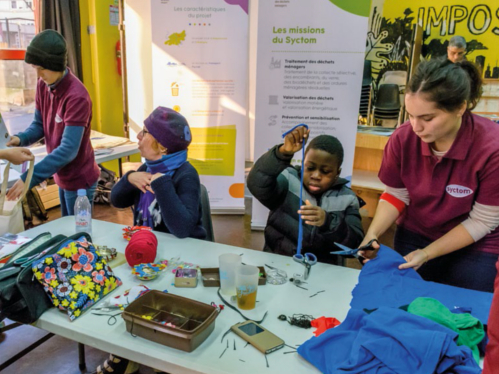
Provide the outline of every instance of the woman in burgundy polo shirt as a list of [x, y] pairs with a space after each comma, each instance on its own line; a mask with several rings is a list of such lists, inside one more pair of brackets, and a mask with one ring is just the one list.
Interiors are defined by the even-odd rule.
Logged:
[[[496, 123], [471, 113], [479, 99], [481, 91], [481, 75], [472, 63], [465, 61], [454, 63], [444, 60], [432, 60], [420, 64], [406, 89], [405, 102], [410, 121], [400, 126], [391, 137], [385, 149], [379, 177], [387, 187], [381, 198], [373, 221], [365, 237], [364, 244], [381, 235], [396, 221], [398, 225], [394, 242], [395, 250], [404, 256], [407, 261], [400, 269], [415, 268], [425, 280], [433, 281], [471, 289], [492, 292], [496, 270], [495, 266], [499, 251], [499, 127]], [[373, 256], [371, 251], [359, 253], [366, 257]]]

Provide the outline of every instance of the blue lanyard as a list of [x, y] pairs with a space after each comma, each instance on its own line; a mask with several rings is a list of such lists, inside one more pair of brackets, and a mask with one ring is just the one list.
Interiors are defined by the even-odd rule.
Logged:
[[[300, 183], [300, 188], [299, 205], [300, 209], [302, 205], [303, 184], [304, 172], [303, 173], [304, 167], [304, 160], [305, 148], [303, 143], [302, 150], [301, 170]], [[297, 248], [297, 254], [301, 254], [303, 235], [302, 217], [299, 215], [298, 239]], [[300, 124], [285, 132], [282, 136], [283, 138], [297, 128], [303, 126], [308, 130], [308, 126], [305, 124]], [[305, 138], [304, 141], [305, 143]]]

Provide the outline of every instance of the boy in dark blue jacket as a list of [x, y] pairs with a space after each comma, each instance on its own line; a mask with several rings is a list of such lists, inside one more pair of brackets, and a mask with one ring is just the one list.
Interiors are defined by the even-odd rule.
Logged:
[[[264, 251], [291, 256], [295, 254], [297, 246], [299, 214], [303, 220], [303, 252], [311, 252], [317, 256], [318, 261], [329, 263], [337, 263], [337, 258], [329, 252], [339, 249], [334, 245], [335, 241], [355, 249], [363, 239], [363, 235], [358, 199], [352, 190], [345, 185], [349, 182], [339, 177], [343, 156], [343, 146], [334, 136], [321, 135], [313, 139], [306, 149], [303, 170], [291, 166], [290, 162], [296, 152], [301, 150], [309, 134], [309, 130], [302, 126], [295, 129], [285, 137], [284, 143], [274, 147], [258, 159], [249, 174], [247, 184], [253, 196], [270, 210], [265, 233], [265, 244]], [[301, 183], [300, 178], [303, 171], [303, 205], [299, 207], [299, 200]]]

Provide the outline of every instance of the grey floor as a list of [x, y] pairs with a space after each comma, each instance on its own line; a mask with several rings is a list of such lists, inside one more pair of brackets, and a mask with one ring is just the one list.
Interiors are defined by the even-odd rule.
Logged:
[[[78, 356], [77, 343], [61, 337], [54, 336], [27, 355], [5, 369], [2, 373], [8, 374], [12, 373], [45, 374], [53, 373], [76, 374], [91, 372], [108, 357], [108, 353], [86, 346], [86, 355], [87, 371], [80, 371], [78, 365]], [[264, 243], [263, 232], [250, 230], [251, 219], [250, 212], [251, 200], [246, 200], [247, 214], [243, 215], [212, 215], [216, 242], [257, 250], [262, 250]], [[0, 334], [0, 364], [4, 363], [14, 355], [47, 334], [45, 331], [29, 326], [22, 326]], [[129, 225], [133, 222], [130, 209], [121, 210], [105, 205], [96, 205], [94, 211], [94, 218], [106, 221]], [[49, 220], [60, 218], [60, 208], [54, 208], [49, 211]], [[381, 241], [385, 244], [391, 245], [393, 233], [389, 232]], [[152, 369], [142, 366], [139, 373], [146, 374], [155, 373]], [[366, 228], [369, 223], [369, 219], [364, 219], [363, 223]]]

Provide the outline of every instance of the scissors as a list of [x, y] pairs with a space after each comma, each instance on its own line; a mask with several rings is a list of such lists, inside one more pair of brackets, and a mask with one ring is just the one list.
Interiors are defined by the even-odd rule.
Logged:
[[308, 279], [311, 268], [311, 266], [315, 265], [317, 262], [317, 258], [314, 254], [310, 253], [306, 253], [303, 255], [298, 253], [293, 256], [293, 260], [305, 266], [304, 274], [303, 275], [303, 279], [306, 280]]
[[372, 251], [377, 250], [372, 246], [374, 245], [372, 244], [376, 242], [379, 246], [379, 243], [377, 239], [372, 239], [366, 244], [358, 248], [353, 249], [341, 244], [335, 242], [334, 244], [343, 250], [339, 251], [335, 251], [329, 253], [339, 255], [348, 255], [353, 256], [359, 258], [359, 260], [363, 265], [362, 259], [363, 261], [363, 257], [359, 256], [358, 253], [361, 250], [368, 250]]

